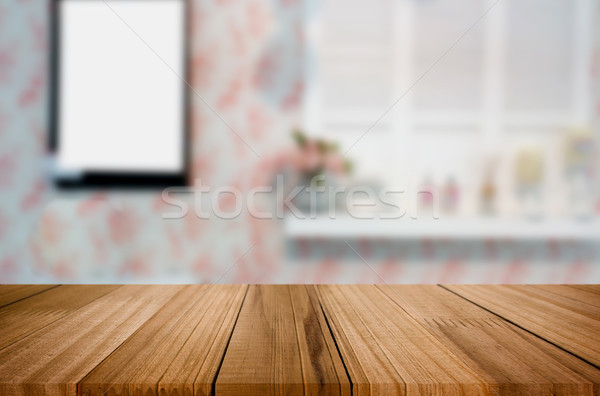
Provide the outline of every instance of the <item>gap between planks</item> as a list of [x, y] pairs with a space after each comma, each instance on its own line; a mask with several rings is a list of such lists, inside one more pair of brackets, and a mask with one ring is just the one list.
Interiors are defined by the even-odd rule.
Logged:
[[[168, 300], [169, 295], [178, 290], [178, 286], [129, 286], [117, 288], [64, 317], [49, 324], [32, 335], [21, 339], [0, 351], [0, 394], [13, 395], [76, 395], [76, 382], [82, 378], [115, 349], [159, 308]], [[82, 286], [65, 286], [69, 296], [75, 291], [87, 290]]]
[[541, 335], [530, 330], [527, 327], [520, 324], [519, 321], [514, 321], [509, 318], [506, 318], [494, 311], [469, 299], [458, 293], [440, 284], [439, 286], [461, 298], [470, 303], [511, 324], [532, 335], [544, 341], [569, 354], [577, 358], [595, 368], [600, 370], [600, 366], [578, 355], [570, 350], [551, 340], [542, 336]]
[[220, 371], [216, 381], [216, 395], [277, 395], [281, 394], [298, 395], [309, 394], [340, 395], [349, 395], [351, 391], [345, 368], [325, 319], [314, 286], [306, 285], [251, 285], [243, 305]]
[[60, 286], [61, 285], [1, 285], [0, 294], [0, 309], [8, 305], [12, 304], [30, 297]]
[[[241, 310], [246, 300], [246, 297], [248, 293], [249, 287], [246, 287], [245, 293], [235, 318], [232, 329], [226, 344], [223, 355], [222, 355], [217, 369], [215, 378], [211, 385], [211, 394], [214, 395], [216, 394], [216, 380], [220, 373], [227, 349], [228, 349], [233, 335], [233, 330], [236, 326], [238, 321]], [[174, 395], [177, 396], [179, 395]]]
[[[593, 301], [596, 305], [586, 303], [584, 296], [580, 299], [576, 310], [559, 305], [555, 302], [561, 300], [564, 305], [573, 305], [573, 295], [568, 299], [555, 293], [554, 296], [540, 295], [540, 286], [528, 285], [470, 285], [466, 287], [462, 285], [444, 285], [445, 289], [476, 305], [533, 334], [587, 362], [596, 368], [600, 368], [600, 318], [597, 314], [600, 303], [600, 297], [596, 297]], [[562, 285], [555, 285], [555, 291], [570, 286]], [[600, 287], [594, 286], [596, 292], [600, 291]], [[549, 302], [549, 298], [556, 301]], [[588, 293], [583, 290], [579, 293]]]
[[319, 287], [321, 299], [328, 317], [332, 319], [332, 328], [353, 385], [353, 394], [404, 394], [418, 392], [433, 394], [523, 394], [599, 394], [600, 371], [581, 360], [543, 340], [524, 331], [471, 303], [437, 286], [391, 286], [329, 285]]
[[0, 327], [2, 331], [0, 335], [0, 350], [28, 336], [33, 335], [55, 322], [67, 316], [76, 312], [81, 308], [93, 302], [99, 298], [122, 286], [116, 285], [86, 285], [84, 286], [59, 286], [31, 296], [8, 305], [0, 309]]
[[[297, 394], [339, 393], [344, 394], [405, 394], [414, 391], [429, 393], [510, 393], [599, 394], [599, 371], [574, 354], [558, 348], [541, 336], [442, 286], [334, 285], [251, 285], [189, 286], [103, 286], [63, 286], [47, 291], [59, 301], [74, 295], [74, 288], [90, 291], [95, 297], [69, 302], [66, 312], [59, 312], [37, 294], [0, 309], [0, 320], [8, 312], [18, 316], [26, 314], [28, 307], [36, 307], [33, 317], [37, 328], [0, 350], [0, 394], [75, 394], [79, 383], [79, 394], [133, 395], [137, 392], [165, 395], [243, 394], [247, 395], [284, 393]], [[574, 287], [569, 289], [523, 288], [529, 296], [552, 302], [559, 307], [572, 307], [580, 317], [592, 317], [600, 303], [596, 289]], [[578, 292], [586, 292], [587, 306], [576, 306]], [[250, 365], [263, 371], [240, 380]], [[292, 358], [287, 366], [285, 357], [275, 355], [278, 350], [289, 351]], [[188, 307], [181, 316], [169, 311], [177, 307]], [[451, 369], [436, 367], [440, 357]], [[38, 312], [50, 309], [50, 320]], [[277, 373], [277, 358], [285, 370]], [[427, 369], [409, 367], [415, 363]], [[510, 293], [525, 293], [517, 288]], [[124, 375], [123, 366], [132, 372]], [[415, 355], [411, 348], [424, 353]]]
[[247, 285], [196, 285], [185, 287], [175, 295], [107, 358], [98, 365], [78, 383], [78, 393], [88, 395], [155, 394], [176, 395], [202, 395], [211, 394], [215, 378], [232, 331], [247, 289]]

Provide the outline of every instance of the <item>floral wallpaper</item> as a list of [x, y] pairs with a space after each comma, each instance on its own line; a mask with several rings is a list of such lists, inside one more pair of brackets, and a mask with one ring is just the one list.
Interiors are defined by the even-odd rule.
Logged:
[[[128, 282], [317, 283], [345, 282], [434, 283], [438, 282], [547, 283], [600, 282], [600, 249], [595, 243], [546, 241], [534, 242], [513, 241], [363, 240], [344, 241], [286, 240], [281, 220], [258, 220], [245, 213], [233, 220], [199, 219], [191, 212], [182, 219], [162, 219], [162, 215], [170, 210], [159, 193], [121, 192], [56, 192], [49, 182], [45, 153], [47, 92], [46, 64], [48, 51], [46, 31], [49, 2], [41, 0], [0, 0], [0, 282], [59, 282], [63, 283]], [[264, 183], [277, 171], [278, 153], [290, 145], [289, 130], [301, 123], [305, 57], [310, 55], [304, 44], [304, 18], [308, 18], [306, 3], [296, 0], [192, 0], [191, 83], [200, 96], [192, 95], [192, 177], [209, 186], [232, 185], [244, 192]], [[594, 54], [590, 72], [600, 78], [600, 45]], [[217, 204], [225, 209], [234, 204], [225, 194]], [[597, 99], [595, 112], [600, 115], [600, 86], [593, 89]], [[600, 1], [595, 11], [600, 13]]]

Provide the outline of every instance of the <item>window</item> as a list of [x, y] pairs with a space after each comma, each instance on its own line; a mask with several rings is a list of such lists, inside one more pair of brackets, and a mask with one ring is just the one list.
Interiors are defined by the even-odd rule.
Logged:
[[[590, 125], [591, 111], [590, 55], [594, 2], [590, 0], [430, 0], [323, 0], [317, 13], [308, 23], [309, 58], [307, 62], [308, 78], [305, 112], [306, 130], [337, 141], [354, 161], [359, 176], [379, 178], [382, 184], [409, 186], [418, 184], [430, 176], [442, 182], [448, 175], [453, 175], [468, 189], [474, 190], [477, 183], [473, 170], [483, 166], [485, 155], [506, 157], [509, 149], [529, 137], [549, 150], [555, 150], [561, 131], [574, 126]], [[396, 101], [396, 105], [366, 134], [369, 129]], [[510, 183], [506, 176], [499, 183]], [[559, 178], [558, 170], [550, 177]]]

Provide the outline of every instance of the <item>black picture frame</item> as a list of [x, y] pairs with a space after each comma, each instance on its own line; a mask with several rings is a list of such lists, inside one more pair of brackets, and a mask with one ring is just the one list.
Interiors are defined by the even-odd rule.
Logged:
[[[181, 76], [185, 81], [180, 81], [183, 86], [183, 107], [181, 116], [183, 121], [182, 151], [183, 165], [180, 172], [144, 172], [84, 171], [74, 177], [57, 174], [53, 175], [53, 181], [55, 186], [60, 189], [88, 189], [99, 188], [103, 189], [152, 190], [175, 186], [190, 186], [190, 151], [189, 147], [190, 135], [190, 92], [187, 81], [190, 81], [189, 50], [190, 25], [189, 20], [189, 0], [168, 0], [183, 3], [184, 40], [183, 44], [183, 72]], [[57, 155], [60, 147], [60, 110], [59, 106], [61, 69], [60, 60], [60, 36], [61, 22], [58, 7], [63, 0], [51, 0], [49, 16], [49, 58], [48, 69], [49, 79], [48, 122], [49, 126], [48, 135], [48, 150], [50, 157]], [[104, 0], [78, 0], [87, 2], [96, 1], [100, 2]], [[153, 0], [137, 0], [152, 2]]]

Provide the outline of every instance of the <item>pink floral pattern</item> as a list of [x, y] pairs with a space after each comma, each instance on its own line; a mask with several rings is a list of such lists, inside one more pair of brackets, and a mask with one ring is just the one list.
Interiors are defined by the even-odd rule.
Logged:
[[[350, 241], [365, 262], [340, 241], [285, 240], [280, 221], [256, 219], [245, 214], [234, 220], [202, 220], [190, 213], [179, 221], [160, 218], [167, 209], [159, 194], [139, 193], [56, 193], [48, 184], [43, 162], [46, 116], [47, 2], [26, 0], [0, 4], [0, 282], [168, 282], [299, 283], [398, 283], [479, 282], [502, 283], [525, 282], [600, 282], [600, 252], [596, 245], [547, 241], [532, 245], [502, 241], [457, 244], [446, 241]], [[191, 14], [192, 22], [191, 84], [202, 97], [192, 97], [192, 165], [194, 176], [209, 186], [234, 185], [243, 192], [266, 182], [265, 175], [273, 174], [283, 160], [265, 153], [283, 152], [289, 145], [289, 131], [300, 122], [305, 81], [302, 58], [305, 54], [303, 25], [304, 3], [297, 0], [194, 0]], [[589, 71], [596, 77], [600, 74], [600, 32], [596, 31], [596, 49]], [[595, 86], [596, 110], [600, 121], [600, 86]], [[219, 203], [223, 209], [231, 208], [232, 201], [224, 196]], [[213, 106], [234, 130], [224, 123], [203, 101]]]

